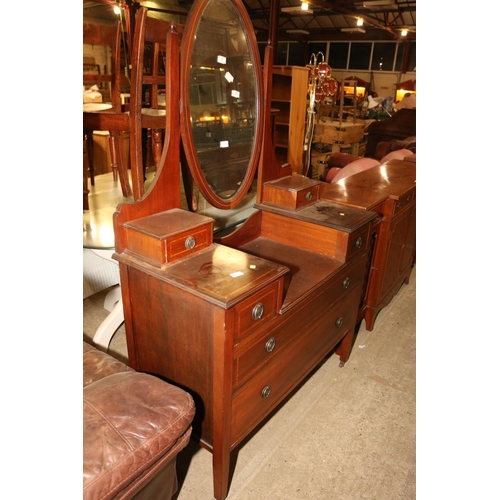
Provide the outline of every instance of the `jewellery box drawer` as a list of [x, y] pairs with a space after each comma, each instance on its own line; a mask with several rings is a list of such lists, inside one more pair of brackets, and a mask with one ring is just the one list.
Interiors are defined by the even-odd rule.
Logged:
[[173, 209], [132, 221], [124, 225], [127, 240], [125, 253], [130, 253], [155, 266], [160, 267], [208, 247], [213, 242], [213, 219], [193, 213], [178, 209]]
[[263, 194], [262, 203], [266, 203], [278, 206], [285, 209], [296, 210], [314, 203], [319, 200], [319, 188], [322, 183], [318, 180], [311, 179], [298, 175], [292, 175], [277, 180], [264, 183], [263, 188]]

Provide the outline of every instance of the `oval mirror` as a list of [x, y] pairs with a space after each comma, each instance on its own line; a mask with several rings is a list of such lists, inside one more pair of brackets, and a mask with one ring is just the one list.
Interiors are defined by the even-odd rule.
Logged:
[[240, 0], [195, 0], [187, 19], [181, 45], [181, 129], [182, 141], [189, 168], [200, 191], [207, 201], [218, 209], [230, 209], [238, 205], [250, 188], [255, 174], [260, 152], [259, 144], [262, 133], [261, 105], [262, 79], [260, 58], [252, 25], [245, 8]]

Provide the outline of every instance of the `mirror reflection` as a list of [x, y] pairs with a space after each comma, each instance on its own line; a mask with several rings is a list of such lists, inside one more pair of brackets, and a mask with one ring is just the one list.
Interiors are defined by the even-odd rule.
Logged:
[[210, 0], [207, 4], [197, 28], [190, 61], [189, 78], [189, 114], [194, 145], [201, 171], [210, 189], [220, 198], [227, 199], [235, 195], [246, 176], [249, 167], [254, 144], [256, 117], [255, 77], [249, 42], [238, 12], [231, 2], [224, 0]]

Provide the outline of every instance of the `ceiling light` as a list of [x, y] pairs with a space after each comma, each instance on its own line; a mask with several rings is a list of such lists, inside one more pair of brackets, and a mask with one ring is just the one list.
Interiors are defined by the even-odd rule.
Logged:
[[403, 29], [401, 33], [402, 36], [407, 36], [408, 32], [408, 31], [407, 29]]
[[285, 31], [290, 34], [302, 34], [309, 35], [310, 33], [310, 32], [305, 30], [299, 29], [290, 29]]
[[303, 11], [301, 5], [297, 6], [291, 7], [285, 7], [281, 8], [281, 12], [292, 14], [293, 13], [299, 13], [303, 14], [306, 13], [311, 14], [314, 12], [310, 9], [304, 10]]
[[357, 26], [363, 26], [363, 19], [361, 18], [357, 18]]
[[344, 32], [353, 32], [366, 33], [365, 29], [357, 27], [353, 28], [342, 28], [341, 31]]
[[363, 3], [363, 7], [367, 8], [372, 7], [393, 6], [395, 4], [394, 0], [372, 0], [370, 1], [364, 1]]
[[308, 7], [308, 2], [303, 1], [301, 5], [301, 10], [305, 11], [309, 10]]

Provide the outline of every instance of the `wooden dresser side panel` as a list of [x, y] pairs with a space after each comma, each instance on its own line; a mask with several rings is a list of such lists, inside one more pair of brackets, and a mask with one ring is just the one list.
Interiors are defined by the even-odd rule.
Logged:
[[350, 234], [330, 228], [267, 212], [262, 212], [262, 228], [261, 232], [262, 236], [286, 244], [309, 251], [322, 254], [338, 260], [344, 261], [349, 237]]
[[195, 296], [133, 268], [129, 268], [129, 279], [130, 301], [133, 306], [132, 322], [137, 364], [137, 370], [158, 376], [184, 388], [193, 395], [197, 409], [193, 427], [193, 435], [211, 444], [213, 428], [213, 380], [214, 350], [213, 346], [214, 330], [223, 327], [223, 310]]

